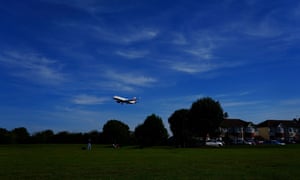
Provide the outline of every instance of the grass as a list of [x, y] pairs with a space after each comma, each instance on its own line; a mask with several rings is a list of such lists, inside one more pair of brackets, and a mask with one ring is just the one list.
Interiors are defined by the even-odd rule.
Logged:
[[0, 179], [173, 179], [260, 179], [300, 179], [300, 145], [272, 146], [211, 148], [180, 149], [166, 148], [154, 148], [136, 149], [131, 147], [116, 149], [109, 148], [99, 145], [94, 145], [92, 151], [81, 150], [82, 145], [0, 145]]

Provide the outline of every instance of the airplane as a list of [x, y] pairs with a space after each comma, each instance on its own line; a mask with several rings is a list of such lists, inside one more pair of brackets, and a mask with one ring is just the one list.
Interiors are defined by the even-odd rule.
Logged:
[[126, 98], [118, 96], [113, 96], [113, 99], [118, 103], [124, 104], [122, 103], [131, 104], [136, 104], [137, 103], [137, 99], [138, 98], [134, 97], [131, 99]]

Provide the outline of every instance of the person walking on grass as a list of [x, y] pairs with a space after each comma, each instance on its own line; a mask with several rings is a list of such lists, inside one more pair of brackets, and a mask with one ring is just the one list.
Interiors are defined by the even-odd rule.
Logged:
[[91, 139], [88, 140], [87, 150], [91, 150], [91, 145], [92, 147], [91, 143]]

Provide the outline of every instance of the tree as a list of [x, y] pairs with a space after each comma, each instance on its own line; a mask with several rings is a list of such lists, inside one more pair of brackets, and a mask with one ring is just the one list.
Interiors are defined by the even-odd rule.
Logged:
[[83, 136], [83, 140], [84, 142], [82, 143], [87, 143], [90, 139], [91, 141], [91, 143], [94, 144], [100, 143], [100, 134], [97, 130], [93, 130], [87, 133], [84, 133]]
[[226, 111], [223, 116], [224, 118], [228, 118], [229, 116], [229, 115]]
[[10, 132], [7, 130], [3, 128], [0, 128], [0, 144], [7, 144], [11, 143], [11, 141]]
[[224, 116], [223, 110], [219, 102], [218, 101], [214, 101], [213, 99], [209, 97], [205, 97], [205, 98], [200, 99], [193, 103], [191, 108], [189, 112], [189, 128], [191, 131], [195, 136], [199, 136], [205, 138], [208, 134], [213, 135], [216, 131], [223, 119], [223, 114]]
[[135, 128], [135, 135], [139, 144], [143, 146], [147, 146], [160, 145], [167, 141], [168, 136], [167, 129], [164, 127], [162, 119], [154, 114], [153, 114], [149, 116], [148, 116], [144, 122], [143, 124], [139, 125]]
[[59, 132], [53, 136], [53, 142], [56, 143], [60, 143], [58, 144], [65, 143], [74, 144], [83, 143], [82, 137], [83, 137], [82, 133], [71, 133], [67, 131], [62, 131], [60, 132]]
[[103, 135], [106, 143], [117, 144], [127, 144], [129, 143], [130, 135], [129, 126], [122, 122], [117, 120], [109, 120], [103, 127]]
[[53, 138], [53, 142], [56, 143], [60, 144], [63, 143], [67, 143], [69, 140], [69, 136], [70, 136], [69, 132], [65, 131], [61, 131], [61, 132], [56, 133]]
[[21, 143], [19, 144], [29, 143], [30, 135], [25, 127], [19, 127], [21, 128], [16, 128], [12, 130], [11, 135], [12, 135], [12, 139], [13, 143]]
[[52, 130], [45, 130], [43, 131], [35, 133], [32, 137], [33, 141], [33, 142], [38, 143], [51, 143], [53, 138], [54, 134]]
[[181, 109], [176, 111], [169, 117], [168, 121], [170, 125], [170, 128], [173, 134], [173, 138], [174, 138], [176, 144], [182, 146], [180, 147], [185, 147], [188, 140], [188, 135], [190, 134], [188, 128], [188, 118], [189, 110], [187, 109]]

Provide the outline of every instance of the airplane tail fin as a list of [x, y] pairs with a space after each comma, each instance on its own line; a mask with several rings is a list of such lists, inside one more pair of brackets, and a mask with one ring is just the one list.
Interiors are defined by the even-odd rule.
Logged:
[[136, 104], [137, 102], [137, 98], [135, 97], [133, 97], [130, 101], [131, 104]]

